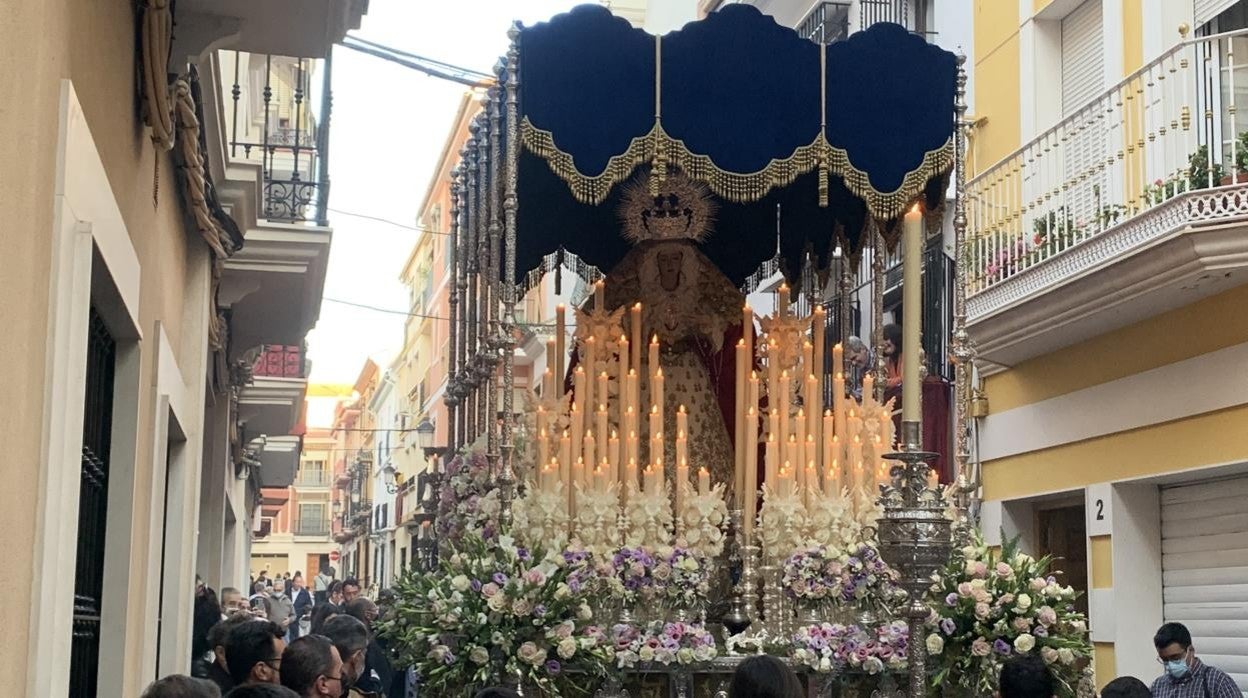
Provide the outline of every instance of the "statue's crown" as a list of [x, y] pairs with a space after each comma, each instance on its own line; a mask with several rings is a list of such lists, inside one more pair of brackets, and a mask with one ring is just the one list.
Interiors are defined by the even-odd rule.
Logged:
[[706, 186], [680, 173], [671, 173], [652, 185], [649, 174], [640, 176], [624, 188], [619, 213], [625, 238], [634, 243], [650, 240], [690, 240], [701, 243], [710, 234], [716, 207]]

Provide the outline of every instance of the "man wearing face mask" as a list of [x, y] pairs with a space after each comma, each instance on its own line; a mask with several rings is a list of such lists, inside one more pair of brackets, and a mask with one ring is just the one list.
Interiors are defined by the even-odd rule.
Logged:
[[375, 695], [375, 693], [360, 691], [360, 680], [365, 671], [367, 651], [370, 639], [368, 628], [357, 618], [347, 615], [338, 615], [325, 622], [321, 629], [322, 634], [329, 638], [338, 650], [342, 663], [343, 689], [342, 697]]
[[1177, 623], [1167, 623], [1160, 628], [1153, 639], [1158, 655], [1158, 661], [1165, 667], [1165, 674], [1154, 681], [1151, 688], [1153, 698], [1241, 698], [1242, 694], [1234, 680], [1217, 668], [1203, 664], [1196, 656], [1190, 632], [1184, 625]]

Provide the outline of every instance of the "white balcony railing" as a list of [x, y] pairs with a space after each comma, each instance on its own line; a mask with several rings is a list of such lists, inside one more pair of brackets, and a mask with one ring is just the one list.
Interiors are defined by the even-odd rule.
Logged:
[[1248, 119], [1237, 121], [1237, 90], [1248, 90], [1248, 29], [1186, 40], [973, 179], [968, 186], [972, 232], [968, 254], [968, 296], [979, 294], [1122, 225], [1185, 191], [1211, 188], [1248, 180]]

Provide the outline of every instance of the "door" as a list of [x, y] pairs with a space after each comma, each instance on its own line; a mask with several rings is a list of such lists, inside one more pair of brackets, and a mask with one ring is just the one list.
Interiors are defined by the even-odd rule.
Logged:
[[93, 306], [90, 310], [87, 356], [76, 556], [76, 572], [74, 581], [69, 696], [95, 696], [100, 642], [101, 601], [105, 553], [105, 528], [107, 517], [108, 486], [113, 404], [116, 344]]
[[1037, 511], [1037, 547], [1040, 555], [1052, 555], [1054, 559], [1053, 567], [1061, 583], [1071, 586], [1082, 594], [1074, 604], [1078, 610], [1086, 615], [1088, 611], [1088, 571], [1085, 511], [1083, 504]]
[[304, 571], [304, 579], [305, 585], [311, 587], [312, 582], [319, 573], [320, 569], [320, 559], [324, 554], [307, 554], [306, 559], [306, 565]]
[[1241, 691], [1248, 695], [1248, 505], [1248, 476], [1165, 488], [1161, 491], [1163, 599], [1164, 621], [1183, 623], [1190, 630], [1197, 653], [1203, 661], [1228, 673], [1236, 680]]
[[1064, 173], [1067, 180], [1075, 182], [1069, 192], [1065, 192], [1046, 205], [1050, 207], [1045, 213], [1050, 215], [1047, 234], [1055, 238], [1050, 244], [1062, 248], [1071, 243], [1072, 225], [1080, 221], [1094, 220], [1097, 187], [1102, 185], [1103, 173], [1096, 167], [1104, 160], [1107, 140], [1104, 128], [1095, 121], [1100, 111], [1088, 108], [1105, 90], [1102, 0], [1086, 0], [1061, 20], [1061, 43], [1062, 118], [1076, 117], [1068, 125], [1064, 137]]

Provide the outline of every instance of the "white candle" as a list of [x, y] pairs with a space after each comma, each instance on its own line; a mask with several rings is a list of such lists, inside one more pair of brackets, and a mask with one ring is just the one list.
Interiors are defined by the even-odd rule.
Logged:
[[822, 454], [821, 459], [822, 467], [826, 470], [835, 458], [833, 448], [835, 441], [833, 418], [831, 410], [825, 410], [822, 417], [822, 429], [823, 435], [819, 442], [822, 446]]
[[824, 492], [825, 496], [832, 497], [839, 493], [841, 487], [842, 477], [839, 459], [833, 459], [827, 469], [827, 473], [824, 482]]
[[743, 495], [743, 508], [745, 513], [744, 526], [747, 533], [752, 533], [757, 505], [758, 476], [757, 469], [758, 427], [757, 412], [754, 405], [747, 409], [746, 450], [746, 486]]
[[823, 383], [823, 378], [826, 372], [824, 357], [825, 358], [826, 312], [823, 306], [819, 305], [813, 310], [813, 341], [814, 349], [813, 364], [813, 373], [818, 377], [821, 390]]
[[621, 452], [620, 441], [617, 429], [611, 429], [610, 436], [608, 442], [608, 462], [611, 475], [613, 481], [619, 481], [621, 472], [620, 463]]
[[747, 370], [752, 371], [754, 367], [753, 365], [754, 351], [753, 334], [754, 330], [753, 311], [748, 303], [743, 306], [742, 313], [742, 338], [745, 343], [747, 358]]
[[[584, 365], [577, 368], [577, 373], [584, 373], [584, 392], [577, 391], [576, 401], [581, 404], [583, 417], [586, 421], [585, 430], [593, 429], [594, 409], [599, 401], [595, 399], [595, 382], [596, 376], [595, 369], [597, 357], [597, 348], [595, 338], [590, 337], [584, 341], [585, 355], [581, 357], [584, 361]], [[597, 460], [590, 459], [587, 464], [591, 469]]]
[[571, 441], [574, 454], [578, 455], [582, 452], [584, 431], [584, 419], [578, 403], [572, 403], [569, 415], [569, 425], [571, 432]]
[[627, 497], [631, 497], [632, 493], [637, 492], [640, 486], [638, 479], [638, 465], [635, 458], [629, 460], [626, 466], [625, 473], [625, 482], [623, 492]]
[[546, 400], [552, 401], [552, 403], [558, 399], [555, 388], [554, 370], [548, 367], [543, 373], [542, 382], [542, 397]]
[[[608, 424], [608, 414], [605, 405], [600, 404], [597, 412], [595, 416], [595, 430], [598, 436], [597, 450], [595, 456], [597, 462], [609, 461], [609, 446], [608, 437], [609, 433]], [[609, 469], [607, 474], [612, 474]]]
[[554, 376], [557, 374], [557, 344], [554, 336], [546, 340], [546, 372], [551, 376], [551, 388], [549, 391], [545, 386], [545, 376], [543, 384], [543, 397], [553, 397]]
[[660, 486], [662, 477], [661, 473], [661, 469], [657, 470], [652, 464], [647, 466], [644, 472], [645, 490], [648, 495], [658, 495], [660, 492]]
[[779, 349], [774, 339], [769, 339], [767, 346], [767, 371], [769, 408], [775, 409], [783, 404], [787, 404], [787, 400], [782, 401], [779, 382], [780, 368]]
[[806, 486], [805, 477], [805, 469], [802, 464], [806, 462], [802, 455], [806, 440], [806, 431], [807, 419], [803, 408], [799, 407], [794, 420], [794, 433], [792, 437], [795, 441], [798, 450], [797, 457], [793, 459], [795, 466], [795, 477], [797, 486], [800, 488]]
[[[823, 414], [822, 403], [822, 396], [817, 379], [814, 374], [808, 374], [806, 388], [808, 405], [806, 409], [807, 421], [806, 435], [820, 443], [822, 437], [820, 432], [821, 418]], [[821, 462], [817, 458], [817, 465]]]
[[812, 458], [807, 463], [803, 480], [805, 483], [802, 488], [803, 498], [805, 506], [810, 507], [814, 503], [816, 493], [820, 490], [819, 481], [819, 477], [815, 462]]
[[[617, 373], [615, 377], [617, 386], [616, 421], [617, 427], [623, 429], [627, 428], [624, 421], [625, 416], [628, 405], [627, 378], [629, 370], [629, 356], [630, 346], [626, 335], [622, 334], [619, 339], [620, 352], [616, 364]], [[604, 398], [604, 402], [608, 401]]]
[[863, 377], [862, 384], [862, 405], [869, 405], [876, 404], [875, 401], [874, 385], [875, 379], [873, 374], [868, 373]]
[[808, 374], [814, 372], [813, 361], [813, 344], [809, 341], [803, 341], [801, 352], [801, 371], [798, 375], [799, 380], [802, 375]]
[[538, 452], [537, 463], [543, 467], [549, 462], [549, 448], [548, 433], [545, 424], [546, 417], [540, 405], [538, 408], [538, 424], [540, 425], [538, 437]]
[[786, 370], [781, 372], [779, 383], [779, 392], [777, 405], [780, 411], [780, 436], [783, 441], [787, 441], [792, 432], [791, 429], [789, 409], [791, 397], [791, 380], [788, 371]]
[[656, 333], [652, 338], [648, 346], [648, 368], [652, 376], [660, 366], [659, 351], [660, 347]]
[[600, 279], [594, 283], [594, 309], [598, 311], [605, 311], [605, 286], [604, 281]]
[[848, 445], [849, 451], [848, 458], [848, 462], [854, 464], [854, 469], [852, 486], [856, 490], [861, 488], [863, 484], [863, 444], [860, 436], [856, 434]]
[[561, 303], [556, 305], [556, 351], [555, 374], [557, 382], [563, 382], [566, 378], [565, 366], [566, 354], [566, 306]]
[[662, 368], [658, 368], [653, 374], [651, 383], [652, 405], [658, 416], [658, 422], [661, 426], [664, 421], [665, 400], [664, 389], [664, 376]]
[[813, 436], [808, 434], [805, 444], [803, 456], [808, 466], [804, 480], [806, 486], [812, 490], [820, 489], [819, 472], [817, 465], [818, 459], [818, 450]]
[[[791, 466], [800, 462], [800, 453], [798, 444], [795, 437], [790, 434], [788, 440], [785, 444], [785, 449], [783, 453], [783, 459], [786, 464]], [[791, 467], [789, 471], [790, 476], [793, 477], [796, 485], [797, 472]]]
[[919, 422], [921, 417], [920, 354], [922, 304], [921, 281], [923, 244], [924, 238], [922, 210], [917, 202], [905, 215], [903, 223], [904, 254], [903, 259], [903, 345], [901, 349], [903, 365], [902, 394], [902, 421]]
[[560, 471], [559, 478], [570, 489], [572, 481], [571, 439], [566, 428], [562, 433], [559, 444], [559, 467]]
[[742, 491], [744, 487], [744, 421], [748, 387], [746, 380], [746, 346], [743, 338], [736, 346], [736, 361], [734, 403], [734, 433], [733, 437], [734, 455], [734, 476], [733, 489], [738, 492]]
[[[641, 354], [643, 350], [642, 339], [641, 303], [635, 303], [630, 310], [630, 322], [631, 340], [630, 369], [636, 376], [641, 376]], [[639, 409], [639, 395], [636, 384], [630, 398], [630, 404]]]
[[678, 407], [677, 418], [677, 439], [676, 446], [677, 450], [676, 457], [678, 463], [687, 458], [687, 444], [688, 428], [687, 413], [684, 405], [682, 404]]
[[777, 309], [779, 317], [783, 318], [787, 316], [790, 304], [790, 290], [786, 283], [782, 283], [778, 290], [778, 307]]
[[837, 371], [834, 377], [833, 398], [834, 434], [840, 436], [843, 442], [846, 437], [846, 408], [845, 381], [843, 372]]
[[573, 476], [573, 482], [569, 484], [569, 512], [571, 517], [575, 517], [578, 510], [578, 503], [576, 495], [576, 491], [579, 487], [584, 489], [585, 475], [585, 467], [582, 459], [577, 458], [572, 468]]
[[779, 493], [784, 497], [791, 497], [794, 493], [794, 477], [792, 472], [792, 468], [790, 463], [786, 461], [780, 470], [778, 475], [779, 485]]
[[838, 342], [833, 348], [833, 355], [830, 373], [834, 375], [843, 373], [845, 369], [844, 363], [843, 346]]
[[637, 461], [639, 458], [639, 448], [636, 419], [636, 415], [632, 413], [630, 407], [630, 413], [627, 417], [628, 424], [627, 427], [628, 431], [624, 441], [624, 463], [630, 460]]
[[774, 485], [776, 481], [778, 466], [782, 459], [779, 450], [782, 446], [780, 439], [779, 418], [779, 408], [772, 407], [768, 419], [768, 428], [767, 447], [765, 457], [765, 469], [764, 480], [766, 484]]
[[675, 511], [677, 517], [683, 519], [684, 511], [684, 501], [685, 493], [689, 483], [689, 469], [687, 460], [680, 460], [678, 457], [675, 480]]
[[587, 466], [592, 468], [595, 462], [596, 450], [596, 443], [592, 430], [587, 430], [584, 435], [582, 444], [581, 459]]
[[700, 467], [698, 471], [698, 491], [700, 495], [704, 496], [710, 493], [710, 478], [708, 470], [704, 467]]

